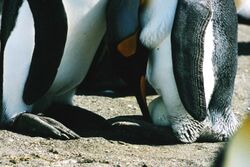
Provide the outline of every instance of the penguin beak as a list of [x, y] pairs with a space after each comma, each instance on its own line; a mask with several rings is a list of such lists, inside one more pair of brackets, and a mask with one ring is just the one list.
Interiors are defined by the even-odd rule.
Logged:
[[140, 26], [139, 21], [139, 13], [140, 7], [142, 0], [110, 0], [107, 9], [107, 40], [109, 52], [114, 64], [114, 68], [119, 76], [126, 82], [128, 86], [135, 95], [144, 117], [147, 121], [151, 121], [149, 114], [147, 105], [146, 101], [145, 86], [145, 76], [148, 56], [146, 48], [143, 47], [139, 41]]

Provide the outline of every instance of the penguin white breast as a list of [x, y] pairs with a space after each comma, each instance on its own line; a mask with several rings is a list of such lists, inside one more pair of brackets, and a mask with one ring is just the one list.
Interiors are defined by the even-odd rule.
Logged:
[[214, 73], [213, 60], [213, 56], [215, 48], [214, 40], [213, 21], [213, 15], [212, 15], [206, 28], [205, 33], [204, 40], [204, 44], [203, 48], [204, 48], [203, 67], [203, 73], [204, 87], [206, 103], [207, 109], [212, 95], [214, 89], [215, 83], [216, 77], [215, 79]]
[[75, 0], [71, 1], [67, 0], [63, 0], [63, 2], [67, 16], [68, 26], [68, 31], [64, 54], [55, 79], [52, 86], [49, 91], [50, 94], [63, 94], [71, 89], [72, 89], [82, 81], [86, 75], [89, 68], [94, 57], [95, 53], [106, 30], [105, 13], [106, 6], [107, 0]]
[[140, 37], [141, 41], [145, 46], [150, 48], [151, 52], [149, 58], [147, 69], [147, 77], [150, 83], [156, 90], [162, 98], [157, 99], [150, 104], [150, 114], [155, 124], [160, 125], [169, 125], [169, 121], [167, 116], [171, 115], [174, 118], [180, 115], [185, 115], [185, 110], [181, 102], [178, 92], [174, 76], [173, 69], [172, 61], [171, 42], [171, 33], [177, 4], [177, 0], [164, 1], [159, 0], [155, 1], [150, 1], [147, 7], [145, 8], [143, 13], [141, 14], [143, 27], [141, 36]]
[[5, 110], [8, 112], [2, 112], [4, 113], [2, 121], [9, 120], [19, 113], [23, 112], [28, 110], [28, 107], [22, 100], [24, 86], [28, 75], [34, 47], [34, 42], [35, 34], [33, 17], [31, 12], [27, 1], [24, 2], [19, 11], [19, 14], [16, 23], [15, 27], [10, 35], [5, 47], [4, 54], [4, 61], [3, 84], [3, 99]]

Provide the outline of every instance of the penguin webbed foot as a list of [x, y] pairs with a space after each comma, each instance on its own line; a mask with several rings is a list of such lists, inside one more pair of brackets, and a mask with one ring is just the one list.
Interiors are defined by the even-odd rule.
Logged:
[[76, 139], [81, 137], [61, 123], [49, 117], [42, 116], [29, 113], [21, 113], [15, 120], [13, 124], [12, 130], [19, 133], [26, 134], [31, 136], [35, 136], [46, 137], [65, 140], [72, 139]]
[[204, 128], [204, 126], [201, 122], [195, 121], [197, 120], [186, 118], [188, 119], [183, 119], [180, 121], [176, 123], [172, 123], [172, 128], [174, 133], [178, 140], [184, 143], [192, 143], [198, 140]]

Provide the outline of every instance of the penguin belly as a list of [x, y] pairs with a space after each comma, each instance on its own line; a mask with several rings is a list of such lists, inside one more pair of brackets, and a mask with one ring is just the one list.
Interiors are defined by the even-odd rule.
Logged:
[[107, 0], [94, 0], [96, 1], [83, 0], [71, 1], [65, 0], [63, 1], [67, 15], [68, 21], [68, 32], [67, 39], [64, 52], [61, 63], [59, 67], [58, 72], [54, 81], [48, 93], [49, 95], [60, 96], [75, 88], [85, 77], [94, 57], [96, 51], [101, 41], [106, 30], [105, 12]]
[[[171, 34], [177, 3], [177, 1], [173, 0], [168, 2], [164, 1], [150, 1], [147, 6], [145, 10], [141, 15], [143, 28], [140, 37], [141, 42], [148, 48], [150, 48], [150, 52], [149, 57], [147, 68], [147, 78], [149, 82], [156, 91], [161, 97], [157, 99], [150, 104], [150, 114], [154, 124], [161, 125], [165, 125], [169, 124], [168, 116], [172, 115], [176, 116], [174, 117], [182, 116], [185, 111], [180, 99], [178, 93], [173, 71], [172, 55], [171, 46]], [[163, 14], [164, 20], [162, 17]]]
[[[171, 44], [170, 40], [170, 36], [164, 40], [160, 45], [160, 46], [155, 49], [152, 51], [152, 55], [150, 55], [147, 68], [147, 77], [150, 83], [161, 97], [160, 102], [161, 100], [163, 101], [158, 104], [163, 103], [164, 103], [165, 108], [159, 107], [159, 109], [165, 109], [165, 111], [158, 110], [154, 110], [150, 112], [152, 116], [158, 117], [158, 115], [163, 115], [160, 113], [165, 112], [170, 117], [176, 118], [176, 120], [186, 116], [186, 112], [184, 107], [180, 99], [177, 88], [174, 76], [172, 63]], [[174, 121], [174, 119], [172, 120], [167, 120], [167, 116], [161, 119], [157, 118], [152, 118], [152, 120], [160, 120], [164, 122], [153, 122], [158, 125], [159, 125], [167, 123], [169, 121]]]
[[31, 12], [27, 1], [24, 1], [22, 5], [19, 10], [19, 14], [16, 23], [15, 27], [12, 32], [6, 44], [4, 52], [4, 56], [3, 79], [3, 106], [1, 118], [1, 124], [6, 124], [11, 123], [13, 118], [21, 113], [31, 110], [32, 106], [26, 105], [22, 99], [24, 87], [29, 71], [29, 69], [31, 62], [34, 45], [34, 38], [35, 34], [33, 17]]
[[212, 15], [211, 18], [210, 18], [207, 26], [205, 31], [203, 48], [204, 48], [203, 68], [203, 73], [204, 87], [206, 106], [207, 109], [209, 105], [209, 103], [211, 99], [215, 84], [215, 79], [213, 59], [213, 53], [215, 49], [214, 39], [213, 24]]

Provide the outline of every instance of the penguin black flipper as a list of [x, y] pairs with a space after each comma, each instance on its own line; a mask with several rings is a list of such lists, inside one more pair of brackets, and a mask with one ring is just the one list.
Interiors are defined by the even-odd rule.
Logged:
[[180, 98], [184, 106], [189, 113], [194, 118], [199, 121], [203, 121], [207, 116], [205, 96], [204, 88], [203, 71], [203, 60], [204, 54], [203, 41], [205, 33], [205, 30], [208, 24], [209, 20], [212, 16], [209, 1], [204, 1], [200, 2], [187, 0], [183, 2], [179, 2], [177, 6], [176, 14], [171, 38], [172, 46], [173, 67], [177, 86]]
[[143, 115], [146, 120], [151, 121], [148, 110], [145, 94], [145, 76], [148, 56], [146, 48], [139, 42], [139, 34], [140, 30], [139, 19], [139, 12], [141, 1], [139, 0], [110, 0], [108, 4], [107, 11], [107, 32], [108, 48], [112, 57], [115, 69], [119, 76], [127, 83], [129, 87], [135, 94]]
[[46, 93], [52, 84], [54, 80], [63, 55], [67, 34], [67, 18], [63, 4], [61, 0], [38, 0], [34, 1], [32, 0], [28, 0], [29, 5], [32, 12], [35, 24], [35, 47], [33, 53], [33, 55], [28, 77], [25, 86], [24, 90], [23, 99], [26, 104], [32, 104], [35, 102]]
[[[3, 52], [5, 48], [6, 43], [11, 33], [15, 26], [16, 20], [18, 15], [18, 11], [23, 2], [23, 0], [4, 0], [3, 3], [2, 13], [1, 28], [1, 32], [0, 36], [1, 40], [1, 57], [3, 54]], [[3, 67], [2, 65], [1, 67]], [[1, 60], [2, 62], [2, 59]]]

